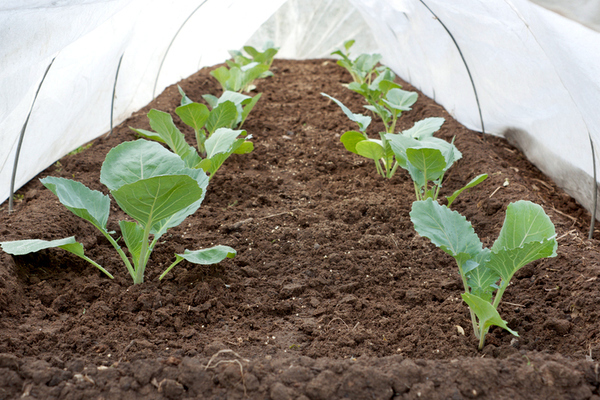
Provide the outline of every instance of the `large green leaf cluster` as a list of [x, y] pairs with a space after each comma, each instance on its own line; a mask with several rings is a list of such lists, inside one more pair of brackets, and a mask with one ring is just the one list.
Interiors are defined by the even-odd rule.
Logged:
[[[108, 153], [102, 166], [100, 180], [107, 188], [119, 206], [131, 219], [119, 221], [122, 237], [131, 257], [126, 255], [107, 228], [110, 210], [110, 198], [102, 192], [90, 189], [81, 183], [64, 178], [48, 177], [40, 181], [55, 194], [63, 205], [76, 215], [88, 221], [104, 235], [119, 253], [135, 283], [143, 282], [145, 269], [153, 248], [168, 229], [177, 226], [200, 207], [205, 195], [209, 180], [203, 170], [190, 168], [182, 158], [157, 143], [141, 139], [136, 141], [121, 143]], [[62, 248], [88, 261], [112, 278], [111, 274], [102, 267], [84, 255], [83, 246], [72, 237], [53, 241], [29, 240], [0, 243], [4, 251], [14, 255], [24, 254], [52, 247]], [[224, 245], [217, 248], [195, 251], [195, 258], [179, 256], [167, 271], [183, 259], [205, 261], [233, 257], [236, 251]], [[174, 141], [172, 146], [183, 146]]]

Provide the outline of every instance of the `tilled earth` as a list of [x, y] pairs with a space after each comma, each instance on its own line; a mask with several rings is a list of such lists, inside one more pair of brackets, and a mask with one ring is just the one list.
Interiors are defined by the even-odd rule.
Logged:
[[[56, 249], [16, 258], [0, 253], [0, 398], [123, 399], [204, 398], [227, 399], [467, 399], [599, 399], [599, 292], [600, 258], [597, 239], [587, 240], [589, 214], [504, 140], [470, 131], [453, 120], [443, 108], [421, 94], [413, 109], [402, 116], [398, 127], [404, 130], [425, 117], [443, 117], [447, 120], [436, 136], [454, 141], [464, 157], [450, 171], [441, 193], [448, 195], [482, 172], [491, 175], [484, 183], [462, 194], [452, 207], [467, 217], [486, 246], [491, 246], [500, 230], [508, 203], [524, 198], [542, 205], [555, 224], [559, 243], [558, 257], [531, 263], [516, 274], [499, 307], [500, 314], [520, 336], [492, 327], [483, 350], [478, 352], [467, 309], [460, 297], [462, 285], [454, 260], [415, 233], [408, 215], [415, 193], [408, 174], [400, 169], [390, 181], [377, 176], [373, 162], [346, 151], [338, 139], [346, 130], [357, 129], [337, 106], [319, 93], [325, 92], [339, 99], [354, 112], [363, 112], [361, 98], [341, 85], [351, 77], [332, 60], [276, 61], [272, 69], [276, 76], [258, 82], [257, 91], [264, 93], [243, 128], [253, 135], [255, 151], [230, 157], [211, 181], [202, 208], [178, 227], [171, 229], [154, 251], [143, 284], [133, 286], [125, 267], [108, 241], [88, 223], [71, 214], [35, 178], [18, 192], [16, 211], [9, 216], [5, 202], [0, 215], [0, 240], [57, 239], [73, 235], [86, 247], [86, 253], [116, 276], [113, 281], [77, 257]], [[40, 174], [70, 178], [107, 193], [99, 181], [100, 166], [107, 152], [120, 142], [137, 139], [128, 127], [150, 129], [145, 114], [152, 108], [170, 112], [191, 143], [194, 133], [181, 124], [174, 112], [181, 99], [175, 85], [116, 129], [112, 136], [96, 140], [89, 149], [66, 157]], [[182, 262], [160, 283], [156, 279], [177, 253], [218, 244], [236, 248], [237, 257], [208, 268]], [[179, 84], [194, 101], [202, 101], [201, 94], [220, 94], [219, 84], [204, 69]], [[124, 216], [113, 201], [109, 229], [118, 231], [117, 221]], [[383, 127], [374, 122], [368, 131], [373, 137]]]

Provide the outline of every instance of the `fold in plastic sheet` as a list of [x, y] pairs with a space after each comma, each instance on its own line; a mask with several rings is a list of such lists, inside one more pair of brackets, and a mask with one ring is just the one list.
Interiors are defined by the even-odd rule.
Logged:
[[[593, 179], [593, 165], [589, 134], [599, 150], [600, 137], [600, 34], [560, 15], [524, 0], [457, 0], [450, 2], [442, 0], [351, 0], [368, 23], [383, 52], [383, 62], [404, 78], [442, 105], [463, 124], [472, 129], [482, 130], [471, 82], [456, 47], [440, 22], [445, 24], [456, 40], [472, 73], [481, 106], [486, 132], [507, 137], [523, 150], [530, 160], [588, 209], [592, 209]], [[438, 16], [439, 22], [425, 6], [423, 2]]]
[[114, 111], [116, 124], [147, 104], [166, 87], [192, 74], [204, 66], [217, 64], [229, 57], [227, 50], [240, 48], [265, 20], [283, 4], [285, 0], [109, 0], [83, 1], [65, 0], [39, 1], [5, 1], [0, 7], [0, 132], [0, 202], [8, 198], [12, 171], [20, 133], [45, 70], [55, 56], [54, 62], [40, 90], [25, 133], [17, 170], [15, 190], [68, 152], [109, 131], [111, 102], [114, 80], [119, 59], [123, 56], [117, 84]]

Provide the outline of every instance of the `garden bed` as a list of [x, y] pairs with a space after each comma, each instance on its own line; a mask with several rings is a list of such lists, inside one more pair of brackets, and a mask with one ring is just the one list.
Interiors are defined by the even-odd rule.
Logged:
[[[0, 240], [57, 239], [73, 235], [85, 246], [87, 254], [116, 276], [112, 281], [81, 259], [56, 249], [16, 258], [0, 253], [0, 398], [262, 398], [282, 399], [387, 398], [598, 398], [600, 310], [598, 240], [586, 240], [590, 215], [504, 140], [470, 131], [452, 119], [443, 108], [424, 96], [398, 122], [401, 130], [426, 117], [444, 117], [446, 121], [436, 136], [454, 141], [464, 157], [450, 171], [441, 193], [448, 195], [482, 172], [491, 175], [485, 182], [463, 194], [452, 206], [469, 220], [488, 248], [498, 236], [508, 203], [524, 198], [541, 205], [557, 227], [558, 257], [536, 261], [517, 272], [500, 305], [500, 313], [519, 337], [493, 326], [481, 352], [471, 328], [468, 308], [461, 300], [462, 285], [454, 260], [415, 233], [408, 214], [415, 194], [409, 175], [400, 169], [390, 181], [377, 176], [373, 162], [346, 151], [339, 140], [341, 133], [356, 127], [334, 103], [319, 94], [323, 91], [344, 102], [353, 112], [362, 112], [363, 98], [341, 86], [352, 78], [332, 60], [274, 61], [274, 77], [258, 81], [257, 91], [264, 93], [244, 126], [256, 146], [252, 154], [231, 156], [211, 181], [202, 207], [178, 227], [171, 229], [153, 252], [143, 285], [135, 285], [109, 242], [87, 222], [73, 215], [36, 178], [19, 191], [15, 212], [9, 215], [4, 204], [0, 216]], [[107, 191], [99, 182], [100, 166], [110, 148], [136, 138], [128, 126], [149, 129], [146, 114], [152, 107], [173, 114], [182, 97], [174, 86], [85, 151], [65, 157], [37, 177], [57, 176], [78, 180], [94, 190]], [[196, 249], [221, 244], [237, 249], [237, 256], [209, 268], [182, 262], [160, 283], [158, 276], [184, 248]], [[179, 84], [191, 99], [200, 102], [202, 93], [220, 94], [220, 86], [204, 69]], [[113, 204], [108, 230], [116, 230], [121, 211]], [[374, 122], [368, 131], [375, 133], [383, 127]], [[194, 143], [192, 130], [187, 132], [188, 143]]]

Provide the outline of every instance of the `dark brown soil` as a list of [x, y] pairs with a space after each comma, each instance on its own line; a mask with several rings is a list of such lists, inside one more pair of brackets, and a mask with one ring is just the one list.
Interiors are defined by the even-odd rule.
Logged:
[[[542, 205], [555, 224], [559, 242], [558, 257], [534, 262], [517, 273], [500, 306], [500, 313], [520, 338], [493, 327], [481, 353], [470, 327], [468, 309], [460, 298], [462, 285], [453, 259], [415, 233], [408, 215], [414, 196], [413, 185], [404, 170], [388, 181], [377, 175], [373, 163], [346, 151], [338, 139], [345, 130], [356, 129], [337, 106], [319, 94], [323, 91], [339, 99], [356, 112], [362, 112], [362, 99], [342, 86], [351, 77], [331, 60], [275, 61], [274, 77], [258, 82], [258, 91], [265, 93], [244, 127], [254, 138], [255, 152], [230, 158], [212, 180], [202, 208], [179, 227], [171, 230], [153, 252], [144, 284], [133, 286], [127, 271], [109, 243], [86, 222], [71, 214], [35, 179], [20, 190], [15, 213], [8, 214], [4, 203], [0, 217], [0, 240], [55, 239], [75, 235], [90, 256], [116, 276], [112, 281], [79, 258], [57, 249], [17, 258], [0, 254], [0, 399], [20, 398], [117, 399], [207, 398], [300, 399], [452, 399], [475, 398], [506, 399], [599, 399], [600, 320], [600, 257], [597, 240], [586, 240], [590, 215], [502, 139], [482, 136], [461, 126], [440, 106], [421, 94], [413, 110], [404, 114], [399, 127], [405, 129], [424, 117], [441, 116], [447, 119], [438, 136], [455, 142], [465, 157], [452, 169], [442, 193], [448, 195], [479, 173], [490, 173], [488, 181], [462, 195], [453, 207], [468, 218], [486, 246], [490, 246], [499, 233], [508, 203], [524, 198]], [[116, 129], [111, 137], [96, 140], [90, 149], [63, 159], [40, 174], [72, 178], [107, 193], [99, 181], [99, 168], [107, 152], [118, 143], [136, 138], [127, 126], [150, 129], [145, 116], [150, 107], [173, 113], [181, 98], [175, 85]], [[232, 245], [238, 257], [208, 268], [182, 262], [160, 284], [156, 278], [173, 259], [173, 253], [215, 244]], [[217, 82], [204, 69], [180, 84], [192, 100], [200, 101], [203, 93], [221, 94]], [[114, 202], [108, 229], [118, 231], [117, 219], [123, 216]], [[374, 123], [370, 130], [374, 135], [381, 127]], [[184, 131], [193, 144], [193, 131]]]

